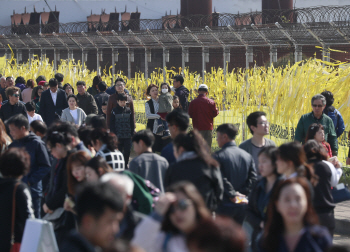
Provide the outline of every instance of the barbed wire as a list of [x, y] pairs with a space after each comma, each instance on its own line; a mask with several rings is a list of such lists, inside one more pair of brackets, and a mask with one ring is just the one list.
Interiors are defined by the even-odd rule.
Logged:
[[[209, 15], [195, 15], [183, 17], [179, 15], [167, 16], [160, 19], [146, 19], [122, 21], [98, 22], [82, 22], [60, 23], [64, 30], [71, 33], [100, 31], [127, 31], [130, 29], [134, 31], [145, 30], [149, 30], [180, 29], [185, 27], [192, 28], [196, 27], [198, 28], [207, 26], [211, 27], [234, 26], [250, 25], [252, 24], [257, 25], [272, 24], [276, 22], [285, 24], [306, 23], [319, 23], [332, 21], [348, 25], [350, 18], [350, 5], [344, 6], [326, 6], [310, 8], [305, 8], [290, 10], [266, 10], [258, 12], [253, 12], [241, 14], [217, 13], [213, 13]], [[52, 23], [41, 25], [22, 25], [0, 26], [0, 34], [10, 35], [15, 33], [19, 35], [24, 34], [31, 34], [60, 32], [59, 23]]]

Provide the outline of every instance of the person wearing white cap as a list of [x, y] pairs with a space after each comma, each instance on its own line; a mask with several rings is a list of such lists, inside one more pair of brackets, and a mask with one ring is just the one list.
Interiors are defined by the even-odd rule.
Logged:
[[192, 118], [193, 128], [198, 130], [206, 141], [211, 148], [212, 141], [213, 119], [220, 113], [216, 107], [215, 102], [207, 97], [208, 93], [208, 87], [205, 83], [198, 86], [198, 97], [190, 103], [188, 112], [191, 118]]

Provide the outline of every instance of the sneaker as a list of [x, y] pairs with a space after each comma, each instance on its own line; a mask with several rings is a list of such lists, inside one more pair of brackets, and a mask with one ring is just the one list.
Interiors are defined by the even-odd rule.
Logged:
[[169, 130], [165, 130], [163, 133], [162, 140], [163, 140], [167, 139], [171, 137]]
[[158, 134], [164, 131], [164, 126], [163, 125], [159, 125], [157, 129], [157, 132], [156, 133]]

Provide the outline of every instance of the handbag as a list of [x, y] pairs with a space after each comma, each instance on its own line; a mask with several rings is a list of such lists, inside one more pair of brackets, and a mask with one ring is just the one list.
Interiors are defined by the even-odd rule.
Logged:
[[21, 243], [15, 243], [15, 234], [14, 230], [15, 222], [15, 216], [16, 210], [15, 212], [16, 202], [16, 192], [17, 188], [20, 183], [16, 183], [15, 187], [14, 187], [12, 203], [12, 215], [11, 232], [11, 247], [10, 252], [19, 252], [20, 250]]

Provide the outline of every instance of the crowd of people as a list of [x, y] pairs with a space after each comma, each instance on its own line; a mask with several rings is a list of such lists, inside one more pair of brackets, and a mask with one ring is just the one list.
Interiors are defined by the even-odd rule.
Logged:
[[[345, 130], [344, 121], [339, 111], [334, 108], [333, 94], [328, 91], [313, 96], [311, 101], [312, 111], [302, 116], [295, 131], [295, 141], [276, 146], [274, 142], [266, 137], [269, 133], [268, 115], [261, 111], [252, 112], [245, 121], [253, 137], [237, 145], [235, 140], [239, 130], [234, 124], [224, 123], [214, 129], [213, 119], [220, 113], [210, 96], [208, 86], [204, 84], [198, 86], [198, 97], [189, 102], [189, 92], [181, 75], [174, 76], [172, 86], [167, 83], [149, 85], [145, 91], [149, 99], [145, 104], [146, 129], [136, 132], [135, 110], [132, 97], [125, 87], [125, 81], [119, 77], [110, 89], [100, 76], [95, 77], [89, 90], [84, 80], [76, 83], [77, 95], [72, 84], [64, 83], [64, 76], [58, 73], [47, 82], [44, 76], [25, 81], [23, 77], [0, 77], [1, 108], [0, 116], [0, 199], [3, 203], [0, 209], [0, 251], [19, 251], [26, 221], [32, 218], [43, 219], [51, 222], [60, 251], [135, 251], [158, 252], [189, 251], [193, 252], [294, 251], [338, 251], [332, 245], [335, 225], [332, 187], [336, 186], [342, 173], [341, 164], [337, 157], [338, 146], [337, 139]], [[210, 152], [214, 133], [220, 150], [214, 153]], [[194, 130], [189, 130], [191, 117]], [[136, 156], [130, 159], [132, 148]], [[350, 152], [346, 163], [350, 163]]]

